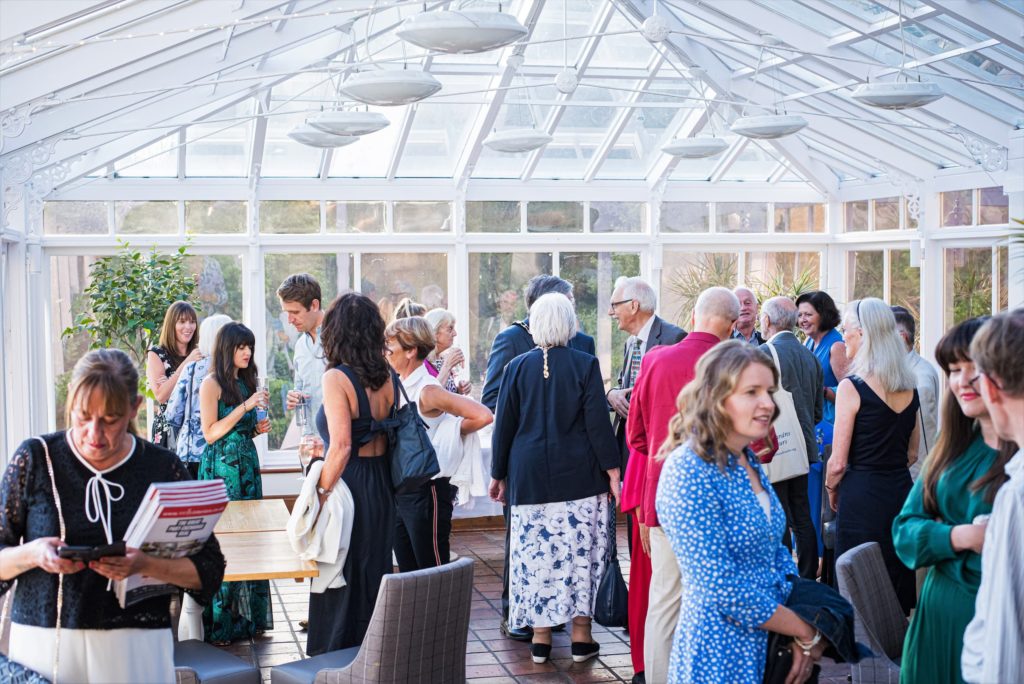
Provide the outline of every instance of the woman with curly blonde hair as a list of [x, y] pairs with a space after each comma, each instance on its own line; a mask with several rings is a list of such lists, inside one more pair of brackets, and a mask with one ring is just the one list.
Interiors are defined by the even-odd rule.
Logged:
[[669, 667], [671, 682], [761, 682], [764, 674], [769, 631], [793, 637], [790, 681], [806, 682], [827, 643], [817, 629], [784, 605], [792, 587], [786, 575], [797, 575], [797, 568], [782, 540], [787, 518], [760, 465], [747, 445], [766, 436], [779, 411], [772, 397], [780, 378], [770, 358], [755, 348], [736, 340], [714, 346], [698, 361], [695, 379], [684, 387], [677, 400], [678, 414], [671, 420], [668, 437], [657, 457], [666, 461], [660, 478], [656, 501], [657, 514], [677, 558], [684, 589]]

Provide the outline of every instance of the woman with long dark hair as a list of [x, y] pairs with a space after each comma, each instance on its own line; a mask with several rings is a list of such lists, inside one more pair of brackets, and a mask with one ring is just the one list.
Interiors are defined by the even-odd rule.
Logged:
[[[217, 334], [209, 373], [200, 386], [200, 414], [203, 435], [207, 443], [199, 465], [199, 480], [223, 478], [230, 500], [252, 500], [263, 498], [258, 455], [252, 438], [270, 431], [269, 418], [257, 423], [256, 406], [269, 398], [257, 391], [257, 366], [252, 360], [255, 338], [251, 330], [239, 323], [228, 323]], [[268, 580], [223, 583], [210, 605], [203, 611], [206, 639], [218, 645], [253, 636], [273, 627]]]
[[166, 420], [166, 406], [180, 374], [190, 364], [201, 359], [202, 355], [198, 348], [197, 314], [192, 305], [184, 301], [177, 301], [168, 306], [161, 329], [158, 344], [150, 347], [147, 352], [146, 371], [148, 388], [156, 397], [157, 408], [152, 425], [152, 442], [172, 450], [176, 448], [173, 437], [173, 432]]
[[317, 490], [323, 504], [341, 479], [351, 493], [355, 511], [349, 549], [342, 571], [346, 586], [310, 594], [307, 651], [310, 656], [359, 645], [365, 635], [383, 576], [392, 570], [392, 547], [396, 512], [390, 474], [386, 435], [372, 424], [389, 416], [394, 399], [390, 367], [385, 357], [385, 325], [378, 308], [369, 298], [357, 293], [348, 293], [337, 298], [327, 310], [321, 326], [321, 338], [328, 369], [322, 378], [323, 404], [316, 417], [316, 424], [325, 445], [325, 458]]
[[949, 381], [943, 402], [940, 437], [928, 458], [923, 477], [918, 479], [893, 525], [893, 538], [897, 555], [910, 569], [929, 567], [903, 649], [901, 682], [962, 683], [961, 660], [964, 632], [975, 611], [975, 599], [981, 580], [981, 556], [986, 526], [976, 518], [990, 514], [995, 494], [1007, 478], [1003, 468], [1017, 448], [1014, 444], [1001, 443], [982, 397], [972, 384], [978, 374], [970, 355], [970, 344], [987, 317], [966, 320], [950, 330], [937, 344], [935, 357]]

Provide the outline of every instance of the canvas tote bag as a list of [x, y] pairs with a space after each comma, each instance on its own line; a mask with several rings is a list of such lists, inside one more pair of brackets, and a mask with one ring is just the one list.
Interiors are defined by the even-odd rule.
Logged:
[[780, 387], [773, 397], [781, 412], [773, 425], [778, 439], [778, 449], [770, 463], [764, 464], [763, 467], [771, 483], [779, 482], [807, 474], [809, 470], [806, 441], [796, 411], [792, 395], [782, 387], [782, 369], [774, 346], [770, 343], [766, 344], [780, 375]]

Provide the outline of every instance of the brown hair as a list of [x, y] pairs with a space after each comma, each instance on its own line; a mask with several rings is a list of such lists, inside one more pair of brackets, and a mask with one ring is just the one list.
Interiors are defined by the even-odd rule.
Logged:
[[281, 302], [298, 302], [309, 311], [314, 300], [319, 301], [322, 308], [322, 296], [320, 284], [313, 276], [307, 273], [300, 273], [288, 276], [277, 289], [276, 293]]
[[[178, 300], [172, 303], [168, 308], [165, 314], [160, 333], [158, 343], [177, 365], [181, 363], [188, 354], [197, 347], [199, 339], [198, 320], [196, 311], [192, 305], [187, 302]], [[184, 355], [179, 355], [175, 328], [178, 321], [184, 318], [189, 319], [197, 324], [197, 328], [188, 344]]]
[[[779, 384], [779, 374], [773, 362], [767, 355], [751, 345], [737, 340], [731, 340], [716, 345], [702, 356], [698, 362], [694, 379], [680, 391], [676, 403], [678, 413], [670, 420], [668, 434], [656, 457], [660, 460], [666, 458], [679, 444], [689, 441], [695, 453], [706, 462], [713, 463], [724, 469], [729, 457], [726, 441], [734, 423], [725, 408], [725, 401], [735, 390], [741, 374], [751, 364], [760, 364], [771, 370], [775, 389]], [[779, 410], [776, 404], [772, 418], [773, 422], [778, 416]]]
[[424, 305], [414, 301], [410, 298], [406, 297], [399, 301], [396, 305], [391, 318], [391, 322], [401, 319], [416, 316], [423, 316], [428, 311]]
[[391, 379], [391, 368], [384, 356], [385, 340], [385, 324], [376, 305], [364, 295], [351, 292], [340, 296], [328, 306], [321, 328], [321, 341], [328, 367], [332, 368], [343, 364], [352, 369], [363, 386], [376, 391]]
[[436, 345], [433, 328], [424, 317], [414, 316], [395, 320], [388, 325], [385, 331], [385, 339], [394, 338], [404, 350], [416, 349], [417, 353], [417, 358], [421, 361], [427, 358]]
[[[65, 410], [65, 425], [72, 425], [72, 413], [76, 406], [89, 404], [96, 392], [102, 397], [104, 414], [121, 416], [130, 414], [139, 398], [138, 388], [139, 378], [138, 372], [128, 355], [119, 349], [101, 349], [88, 352], [74, 366], [68, 388]], [[128, 432], [134, 435], [139, 435], [133, 419], [128, 422]]]
[[971, 356], [980, 371], [992, 377], [1006, 394], [1016, 397], [1024, 397], [1024, 365], [1020, 360], [1020, 354], [1024, 346], [1024, 307], [992, 317], [981, 329], [971, 344]]
[[[938, 483], [943, 473], [968, 449], [977, 432], [976, 420], [963, 414], [956, 397], [948, 387], [943, 395], [941, 422], [942, 428], [924, 466], [922, 495], [924, 511], [933, 516], [940, 515], [937, 496]], [[966, 320], [950, 329], [940, 340], [935, 350], [936, 361], [948, 378], [951, 365], [971, 361], [970, 352], [972, 341], [989, 317], [979, 317]], [[1006, 480], [1004, 466], [1016, 449], [1010, 449], [1011, 444], [1001, 442], [999, 454], [987, 472], [969, 485], [972, 491], [985, 490], [984, 501], [992, 503], [998, 490]]]

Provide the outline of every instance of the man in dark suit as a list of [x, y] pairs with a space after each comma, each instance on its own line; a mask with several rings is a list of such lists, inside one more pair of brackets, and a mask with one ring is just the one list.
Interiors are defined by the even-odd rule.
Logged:
[[[759, 348], [771, 357], [770, 344], [778, 357], [782, 387], [792, 395], [797, 417], [803, 432], [809, 463], [816, 463], [819, 459], [815, 427], [822, 419], [824, 378], [822, 368], [814, 355], [795, 337], [794, 331], [797, 321], [797, 307], [788, 297], [774, 297], [763, 304], [761, 316], [761, 328], [769, 340]], [[815, 580], [818, 566], [817, 540], [811, 517], [808, 494], [807, 474], [772, 484], [786, 514], [788, 527], [792, 530], [796, 540], [799, 575], [807, 579]], [[789, 535], [783, 539], [789, 547]]]
[[[480, 402], [493, 412], [496, 408], [501, 381], [507, 365], [514, 358], [536, 347], [530, 334], [528, 319], [517, 321], [499, 333], [494, 339], [489, 357], [485, 383]], [[509, 512], [507, 504], [504, 509], [506, 527], [503, 578], [501, 632], [510, 638], [530, 642], [533, 631], [529, 628], [516, 629], [510, 628], [507, 622], [509, 603]], [[574, 302], [572, 285], [559, 277], [548, 275], [539, 275], [532, 278], [526, 286], [526, 302], [528, 310], [540, 296], [551, 292], [562, 294]], [[569, 347], [595, 356], [595, 343], [593, 338], [580, 331], [569, 342]]]

